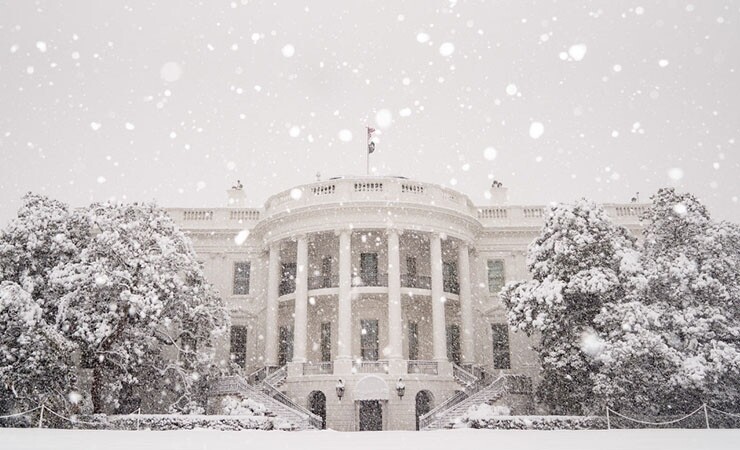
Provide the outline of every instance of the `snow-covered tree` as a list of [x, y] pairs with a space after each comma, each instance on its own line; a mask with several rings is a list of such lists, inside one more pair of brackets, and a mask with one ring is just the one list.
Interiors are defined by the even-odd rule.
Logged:
[[740, 227], [732, 223], [712, 221], [706, 209], [693, 195], [676, 193], [673, 189], [662, 189], [653, 198], [653, 203], [645, 217], [644, 241], [641, 258], [641, 271], [635, 276], [629, 293], [624, 302], [607, 307], [597, 319], [606, 336], [603, 352], [599, 358], [603, 365], [595, 378], [597, 394], [609, 397], [609, 403], [617, 407], [650, 411], [657, 414], [688, 410], [703, 402], [734, 409], [740, 400]]
[[56, 306], [53, 300], [58, 296], [52, 292], [48, 282], [49, 272], [56, 266], [65, 264], [78, 254], [87, 243], [89, 236], [89, 228], [86, 217], [78, 211], [72, 211], [63, 203], [38, 194], [29, 193], [24, 196], [22, 205], [18, 212], [18, 217], [14, 219], [0, 233], [0, 281], [12, 281], [21, 286], [41, 306], [46, 320], [53, 324], [56, 313]]
[[4, 281], [0, 284], [0, 400], [7, 410], [28, 410], [43, 404], [57, 411], [63, 412], [69, 409], [75, 399], [74, 389], [76, 381], [69, 356], [73, 348], [70, 342], [52, 326], [46, 323], [40, 306], [32, 299], [31, 295], [14, 282]]
[[622, 298], [627, 280], [636, 268], [635, 238], [625, 229], [614, 224], [601, 207], [589, 201], [581, 200], [572, 205], [560, 204], [551, 209], [541, 234], [528, 248], [527, 265], [532, 275], [532, 280], [510, 283], [502, 290], [501, 297], [509, 312], [509, 323], [514, 328], [539, 337], [537, 348], [542, 365], [542, 379], [537, 388], [537, 399], [555, 414], [575, 414], [587, 412], [593, 401], [591, 375], [597, 362], [592, 356], [599, 344], [594, 319], [604, 305]]
[[121, 392], [131, 395], [157, 396], [163, 409], [173, 405], [187, 410], [210, 367], [210, 353], [207, 349], [213, 334], [224, 331], [229, 319], [220, 299], [205, 279], [189, 240], [164, 211], [154, 205], [116, 205], [108, 203], [92, 205], [86, 212], [93, 230], [88, 243], [69, 263], [57, 266], [51, 274], [51, 284], [62, 292], [59, 303], [57, 323], [80, 348], [86, 362], [92, 369], [91, 396], [95, 412], [114, 410], [120, 406]]

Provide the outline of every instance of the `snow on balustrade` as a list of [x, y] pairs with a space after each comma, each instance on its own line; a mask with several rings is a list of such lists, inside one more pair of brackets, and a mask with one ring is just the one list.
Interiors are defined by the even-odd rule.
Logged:
[[[276, 214], [289, 212], [301, 208], [325, 204], [345, 204], [355, 202], [384, 202], [390, 204], [414, 203], [433, 207], [450, 209], [469, 216], [475, 216], [476, 209], [472, 202], [465, 195], [438, 185], [408, 181], [404, 179], [391, 177], [362, 177], [358, 178], [344, 178], [297, 187], [277, 194], [269, 198], [265, 205], [265, 216], [270, 217]], [[304, 194], [295, 196], [290, 194], [295, 189]]]

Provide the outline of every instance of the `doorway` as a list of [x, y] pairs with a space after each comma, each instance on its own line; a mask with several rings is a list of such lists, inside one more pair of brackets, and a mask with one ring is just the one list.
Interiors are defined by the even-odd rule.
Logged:
[[309, 408], [312, 413], [322, 418], [322, 429], [326, 429], [326, 397], [324, 393], [320, 391], [313, 391], [309, 396]]
[[382, 424], [383, 420], [382, 415], [382, 406], [380, 400], [366, 400], [364, 401], [360, 401], [359, 412], [359, 427], [360, 431], [382, 431]]
[[417, 393], [415, 400], [416, 431], [420, 429], [420, 425], [419, 421], [420, 417], [430, 412], [432, 408], [433, 404], [433, 398], [431, 393], [426, 390], [422, 390]]

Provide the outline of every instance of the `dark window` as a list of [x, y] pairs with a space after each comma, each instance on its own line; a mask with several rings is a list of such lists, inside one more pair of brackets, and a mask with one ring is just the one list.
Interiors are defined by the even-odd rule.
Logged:
[[321, 360], [325, 362], [327, 361], [331, 361], [331, 322], [325, 322], [321, 324], [321, 338], [320, 342], [321, 348]]
[[505, 283], [504, 260], [487, 260], [488, 278], [489, 292], [496, 294], [502, 289]]
[[447, 355], [448, 359], [456, 364], [460, 364], [461, 362], [460, 331], [459, 325], [449, 325], [447, 328]]
[[332, 256], [327, 256], [322, 259], [321, 268], [321, 288], [328, 288], [332, 287], [331, 279], [332, 267]]
[[289, 294], [295, 292], [296, 280], [296, 263], [283, 263], [282, 265], [281, 280], [279, 288], [279, 295], [284, 295]]
[[293, 359], [293, 326], [284, 326], [280, 327], [279, 334], [279, 344], [278, 363], [281, 367]]
[[378, 320], [361, 320], [361, 356], [363, 360], [372, 361], [377, 361], [379, 358], [379, 339]]
[[235, 363], [244, 368], [246, 364], [247, 329], [246, 326], [231, 326], [230, 345], [232, 358]]
[[417, 262], [416, 257], [410, 257], [410, 256], [406, 258], [406, 271], [409, 276], [416, 276], [418, 272], [417, 271]]
[[233, 287], [233, 295], [245, 295], [249, 294], [250, 286], [250, 262], [234, 262]]
[[459, 286], [458, 281], [457, 266], [455, 262], [443, 262], [443, 288], [444, 292], [447, 292], [457, 294], [459, 293]]
[[418, 324], [415, 322], [408, 322], [408, 360], [419, 360], [419, 345]]
[[492, 324], [493, 362], [493, 366], [497, 369], [510, 369], [510, 361], [509, 334], [508, 325], [504, 324]]
[[360, 258], [360, 277], [364, 285], [369, 286], [378, 286], [378, 257], [377, 253], [361, 253]]

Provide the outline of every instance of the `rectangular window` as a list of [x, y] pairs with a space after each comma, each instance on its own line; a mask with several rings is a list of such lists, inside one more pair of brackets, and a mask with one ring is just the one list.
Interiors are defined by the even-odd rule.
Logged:
[[293, 359], [293, 326], [282, 326], [279, 330], [279, 340], [278, 363], [279, 366], [283, 366]]
[[289, 294], [295, 292], [296, 276], [296, 263], [283, 263], [281, 273], [281, 280], [279, 288], [279, 295], [284, 295]]
[[459, 325], [454, 324], [447, 327], [447, 354], [448, 360], [455, 363], [459, 365], [461, 362], [460, 332]]
[[378, 286], [378, 253], [361, 253], [360, 258], [360, 276], [364, 286]]
[[250, 288], [250, 262], [234, 262], [233, 285], [233, 295], [248, 295]]
[[321, 324], [320, 349], [321, 347], [321, 361], [326, 362], [331, 361], [331, 322], [325, 322]]
[[455, 262], [443, 262], [443, 288], [444, 292], [459, 294], [459, 287], [457, 270], [457, 266]]
[[504, 262], [503, 260], [497, 260], [490, 259], [487, 261], [488, 277], [488, 284], [490, 293], [497, 294], [503, 287], [505, 283]]
[[494, 368], [499, 369], [510, 369], [509, 331], [508, 329], [508, 325], [504, 324], [492, 324], [493, 364]]
[[419, 360], [419, 345], [418, 324], [415, 322], [408, 322], [408, 360]]
[[230, 344], [230, 349], [232, 360], [241, 367], [246, 367], [247, 333], [247, 327], [235, 325], [231, 327]]
[[328, 288], [332, 287], [331, 279], [332, 269], [332, 256], [323, 257], [321, 265], [321, 288]]
[[416, 277], [417, 273], [418, 273], [417, 268], [417, 261], [416, 257], [414, 257], [408, 256], [410, 257], [406, 257], [406, 273], [411, 277]]
[[377, 361], [379, 358], [379, 339], [378, 320], [361, 320], [361, 356], [363, 360], [370, 361]]

